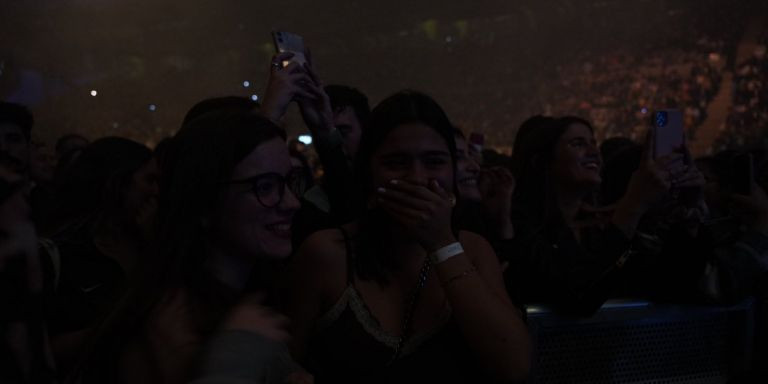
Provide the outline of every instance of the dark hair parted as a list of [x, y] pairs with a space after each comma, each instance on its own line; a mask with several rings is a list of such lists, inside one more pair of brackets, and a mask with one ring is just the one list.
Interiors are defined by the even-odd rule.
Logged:
[[91, 226], [104, 224], [104, 220], [119, 218], [124, 202], [124, 193], [133, 181], [133, 175], [153, 158], [151, 150], [142, 144], [128, 139], [117, 137], [107, 137], [95, 141], [84, 148], [79, 156], [57, 176], [57, 195], [58, 203], [54, 218], [59, 230], [69, 230], [71, 226]]
[[521, 216], [529, 230], [536, 232], [548, 223], [554, 220], [561, 220], [559, 210], [556, 203], [556, 193], [554, 184], [550, 177], [550, 171], [557, 144], [560, 139], [570, 126], [577, 124], [584, 125], [593, 131], [592, 125], [587, 121], [578, 117], [569, 116], [558, 118], [535, 116], [525, 121], [518, 131], [513, 149], [512, 160], [512, 169], [517, 182], [513, 198], [514, 215]]
[[337, 112], [342, 109], [348, 107], [352, 108], [357, 118], [360, 122], [362, 127], [367, 127], [371, 112], [369, 102], [367, 96], [355, 88], [343, 85], [328, 85], [323, 88], [330, 100], [333, 111]]
[[[373, 280], [386, 284], [388, 272], [399, 267], [393, 263], [391, 255], [384, 254], [385, 242], [390, 240], [389, 232], [391, 220], [379, 209], [369, 209], [368, 202], [374, 189], [372, 171], [372, 162], [374, 154], [395, 128], [407, 124], [416, 123], [423, 124], [435, 130], [444, 141], [450, 154], [454, 173], [456, 161], [455, 129], [439, 104], [428, 95], [416, 91], [406, 90], [390, 96], [377, 105], [371, 112], [370, 126], [363, 133], [355, 164], [355, 177], [358, 189], [355, 196], [359, 199], [356, 203], [359, 214], [359, 227], [358, 236], [354, 239], [355, 263], [354, 268], [360, 279]], [[455, 191], [455, 185], [450, 187]]]
[[252, 113], [239, 111], [212, 113], [191, 121], [173, 140], [174, 151], [166, 155], [176, 157], [171, 160], [174, 169], [161, 192], [159, 202], [159, 237], [163, 242], [160, 249], [162, 255], [177, 264], [168, 270], [174, 272], [183, 271], [181, 278], [196, 281], [195, 274], [208, 272], [199, 269], [208, 249], [199, 242], [206, 238], [210, 230], [207, 225], [217, 207], [221, 189], [220, 182], [228, 180], [237, 164], [259, 145], [275, 138], [285, 139], [284, 131], [265, 118]]

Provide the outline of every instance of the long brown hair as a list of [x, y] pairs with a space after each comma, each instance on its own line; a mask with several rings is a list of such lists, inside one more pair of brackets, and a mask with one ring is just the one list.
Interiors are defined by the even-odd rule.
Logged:
[[526, 223], [519, 228], [533, 234], [539, 232], [548, 225], [562, 222], [562, 215], [557, 205], [555, 185], [550, 176], [550, 171], [557, 143], [571, 125], [576, 124], [584, 125], [593, 131], [591, 124], [587, 121], [578, 117], [569, 116], [558, 118], [536, 116], [526, 121], [518, 132], [512, 157], [514, 175], [516, 179], [516, 186], [513, 198], [513, 211], [516, 217]]
[[210, 226], [222, 194], [221, 182], [229, 179], [236, 165], [260, 144], [277, 137], [285, 139], [284, 132], [267, 119], [248, 112], [222, 112], [208, 114], [189, 122], [173, 140], [174, 169], [160, 190], [157, 242], [153, 257], [144, 258], [148, 261], [139, 267], [138, 280], [132, 282], [124, 298], [99, 331], [89, 355], [78, 373], [83, 382], [113, 382], [117, 379], [119, 359], [126, 344], [135, 338], [151, 313], [162, 304], [169, 292], [182, 289], [188, 296], [194, 327], [203, 335], [211, 333], [240, 293], [230, 291], [214, 277], [206, 266], [210, 253], [209, 240], [212, 230]]

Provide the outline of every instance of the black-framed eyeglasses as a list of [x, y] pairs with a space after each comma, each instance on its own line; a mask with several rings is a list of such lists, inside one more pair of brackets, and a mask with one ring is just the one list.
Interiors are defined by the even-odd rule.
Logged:
[[283, 200], [286, 187], [299, 199], [303, 196], [307, 187], [306, 176], [301, 169], [296, 168], [284, 176], [278, 173], [269, 172], [244, 179], [225, 181], [221, 184], [250, 184], [252, 193], [254, 193], [261, 205], [267, 208], [272, 208], [278, 206]]

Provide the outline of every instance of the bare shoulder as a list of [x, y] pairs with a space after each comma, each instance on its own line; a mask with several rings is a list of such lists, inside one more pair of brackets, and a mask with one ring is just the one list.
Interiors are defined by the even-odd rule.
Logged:
[[296, 253], [294, 261], [304, 264], [310, 264], [316, 267], [330, 268], [345, 267], [346, 263], [346, 255], [347, 249], [345, 237], [339, 229], [335, 228], [318, 231], [309, 236], [299, 247]]
[[346, 225], [342, 229], [336, 228], [319, 231], [309, 236], [298, 249], [291, 262], [291, 269], [295, 276], [299, 276], [306, 281], [312, 281], [309, 285], [323, 290], [328, 289], [331, 296], [335, 295], [339, 289], [343, 290], [347, 284], [347, 241], [345, 232], [353, 236], [355, 232], [355, 226]]
[[301, 244], [289, 265], [287, 277], [284, 283], [289, 293], [289, 297], [293, 297], [297, 303], [300, 302], [304, 305], [317, 306], [317, 310], [325, 310], [336, 301], [347, 285], [347, 254], [345, 237], [341, 230], [337, 228], [317, 232], [311, 235]]

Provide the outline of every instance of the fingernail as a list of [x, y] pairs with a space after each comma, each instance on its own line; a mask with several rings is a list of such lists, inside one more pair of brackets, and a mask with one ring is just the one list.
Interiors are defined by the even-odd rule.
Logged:
[[378, 187], [377, 190], [378, 192], [382, 193], [386, 193], [386, 189], [382, 187]]
[[390, 183], [394, 185], [396, 185], [400, 182], [398, 180], [394, 179], [389, 181], [391, 182]]

